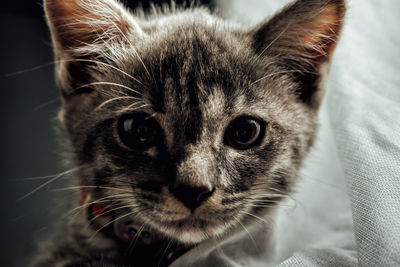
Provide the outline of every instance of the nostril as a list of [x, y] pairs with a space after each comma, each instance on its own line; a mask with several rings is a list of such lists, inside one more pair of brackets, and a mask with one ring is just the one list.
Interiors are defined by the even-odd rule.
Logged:
[[212, 195], [215, 190], [215, 188], [211, 188], [211, 191], [209, 187], [204, 187], [204, 190], [199, 193], [198, 195], [197, 202], [200, 203], [201, 203], [207, 199]]
[[176, 184], [172, 186], [171, 185], [170, 190], [185, 206], [189, 208], [192, 212], [206, 200], [212, 195], [215, 190], [215, 188], [207, 186], [192, 186], [184, 184]]

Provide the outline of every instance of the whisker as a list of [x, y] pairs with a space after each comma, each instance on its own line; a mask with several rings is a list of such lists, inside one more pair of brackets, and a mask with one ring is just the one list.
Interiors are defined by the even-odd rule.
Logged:
[[[63, 219], [70, 217], [72, 217], [73, 218], [82, 213], [77, 209], [82, 209], [86, 208], [91, 205], [89, 204], [84, 204], [77, 207], [70, 211], [69, 211], [60, 218]], [[106, 200], [99, 201], [95, 203], [93, 203], [91, 204], [96, 204], [96, 203], [101, 204], [109, 202], [113, 202], [115, 200], [111, 199], [104, 199]]]
[[251, 194], [251, 195], [247, 197], [251, 199], [268, 198], [286, 198], [287, 196], [288, 195], [280, 194], [270, 194], [254, 193], [256, 194]]
[[255, 218], [267, 224], [269, 223], [264, 219], [263, 219], [258, 216], [254, 215], [254, 214], [243, 211], [240, 213], [242, 213]]
[[93, 63], [109, 67], [125, 75], [135, 81], [144, 86], [142, 82], [136, 78], [124, 71], [110, 64], [103, 62], [95, 60], [85, 59], [67, 59], [63, 60], [56, 60], [38, 66], [23, 70], [3, 75], [6, 77], [14, 76], [41, 69], [58, 63], [67, 62], [82, 62]]
[[53, 61], [51, 62], [45, 63], [41, 65], [19, 71], [14, 72], [6, 74], [4, 74], [4, 77], [9, 77], [26, 73], [37, 70], [42, 69], [49, 66], [53, 65], [56, 63]]
[[118, 100], [127, 99], [131, 99], [140, 100], [140, 98], [129, 96], [121, 96], [119, 97], [115, 97], [106, 101], [105, 101], [99, 105], [99, 106], [94, 109], [96, 110], [100, 109], [104, 106], [110, 103]]
[[155, 112], [150, 115], [146, 117], [146, 119], [153, 118], [156, 116], [157, 116], [157, 114], [159, 113]]
[[59, 101], [59, 97], [52, 99], [35, 107], [33, 109], [34, 111], [38, 111], [38, 110], [47, 106], [58, 101]]
[[276, 206], [274, 205], [267, 205], [269, 204], [264, 205], [258, 204], [260, 205], [256, 204], [250, 204], [250, 207], [255, 207], [268, 208]]
[[118, 191], [127, 192], [131, 193], [132, 191], [124, 189], [112, 187], [102, 186], [71, 186], [73, 187], [69, 187], [53, 189], [53, 191], [64, 191], [80, 189], [89, 188], [94, 188], [105, 189], [114, 190]]
[[85, 59], [73, 59], [69, 60], [58, 60], [55, 62], [62, 62], [64, 61], [69, 62], [69, 61], [76, 62], [82, 62], [93, 63], [106, 66], [115, 70], [125, 75], [135, 81], [144, 86], [142, 82], [133, 76], [122, 70], [110, 64], [103, 62], [95, 60]]
[[85, 208], [93, 204], [103, 203], [106, 202], [111, 201], [115, 201], [115, 199], [108, 200], [111, 198], [126, 197], [128, 197], [132, 195], [130, 194], [124, 193], [126, 194], [120, 194], [107, 196], [90, 202], [85, 203], [74, 208], [69, 211], [68, 211], [66, 216], [63, 217], [65, 217], [80, 209]]
[[169, 239], [165, 248], [162, 254], [161, 255], [160, 259], [158, 263], [158, 266], [160, 266], [162, 260], [166, 254], [168, 250], [172, 244], [172, 240], [170, 239]]
[[240, 220], [235, 217], [233, 217], [242, 227], [248, 235], [256, 249], [256, 251], [259, 251], [259, 249], [256, 242], [253, 237], [248, 230], [240, 221]]
[[134, 51], [139, 60], [143, 66], [145, 70], [149, 77], [151, 77], [150, 73], [136, 49], [135, 47], [116, 23], [108, 18], [109, 22], [113, 24], [114, 26], [126, 40]]
[[[121, 206], [111, 209], [108, 208], [112, 205], [109, 205], [105, 207], [105, 212], [104, 212], [101, 214], [99, 214], [90, 219], [89, 223], [90, 222], [92, 222], [98, 218], [105, 215], [106, 214], [108, 214], [114, 211], [123, 209], [131, 207], [134, 207], [131, 205], [127, 205]], [[87, 227], [89, 226], [88, 224]]]
[[134, 111], [139, 109], [142, 108], [150, 106], [150, 104], [144, 104], [140, 106], [133, 108], [132, 107], [140, 103], [141, 102], [136, 102], [138, 103], [134, 103], [125, 108], [122, 108], [124, 109], [118, 111], [117, 113], [124, 113], [128, 111]]
[[25, 195], [18, 199], [18, 201], [20, 201], [28, 197], [44, 187], [55, 181], [61, 177], [62, 177], [78, 170], [79, 170], [79, 167], [77, 167], [59, 174], [55, 176], [51, 179], [49, 180], [37, 187], [33, 190]]
[[141, 95], [141, 93], [136, 90], [133, 89], [127, 86], [120, 84], [112, 82], [107, 82], [101, 81], [103, 82], [94, 82], [82, 85], [76, 88], [75, 89], [75, 90], [79, 90], [79, 89], [94, 85], [108, 85], [120, 87], [126, 89], [135, 93], [139, 95]]
[[249, 196], [252, 197], [285, 197], [288, 195], [284, 194], [276, 194], [260, 193], [254, 193], [256, 194]]
[[251, 201], [251, 203], [266, 203], [264, 202], [273, 203], [279, 203], [283, 201], [279, 200], [271, 200], [270, 198], [260, 197], [256, 198], [258, 197], [249, 197], [249, 198]]
[[140, 239], [139, 238], [144, 229], [145, 224], [143, 223], [138, 230], [136, 235], [135, 236], [130, 242], [129, 246], [128, 246], [129, 248], [129, 250], [132, 254], [135, 244], [136, 246], [136, 242]]
[[274, 43], [280, 39], [282, 35], [286, 32], [291, 25], [290, 23], [289, 23], [278, 36], [269, 43], [261, 52], [256, 58], [255, 60], [259, 59]]
[[249, 207], [260, 208], [268, 208], [279, 207], [283, 207], [292, 209], [296, 207], [296, 205], [293, 205], [295, 206], [289, 204], [287, 205], [282, 203], [282, 201], [269, 201], [269, 203], [264, 203], [266, 202], [261, 200], [257, 200], [252, 203], [249, 203], [248, 205]]
[[280, 197], [274, 196], [273, 197], [269, 196], [250, 196], [246, 199], [248, 199], [252, 201], [256, 201], [261, 202], [265, 201], [277, 203], [281, 202], [284, 197]]
[[30, 177], [18, 179], [14, 179], [12, 180], [19, 181], [28, 181], [43, 180], [55, 177], [56, 176], [64, 173], [70, 171], [72, 171], [72, 169], [58, 173], [44, 176], [32, 177]]
[[135, 211], [132, 211], [132, 212], [122, 215], [114, 219], [107, 223], [97, 230], [95, 232], [89, 239], [89, 243], [95, 236], [96, 235], [105, 228], [118, 220], [123, 219], [121, 218], [125, 218], [134, 214], [139, 213]]
[[216, 240], [215, 238], [219, 239], [218, 238], [218, 236], [216, 237], [212, 237], [213, 243], [214, 241], [215, 246], [217, 249], [220, 255], [224, 258], [228, 257], [227, 256], [225, 252], [223, 250], [219, 243], [219, 240]]
[[266, 75], [261, 78], [258, 79], [251, 83], [250, 84], [249, 86], [253, 85], [261, 81], [274, 76], [276, 75], [283, 74], [294, 73], [297, 71], [280, 71], [282, 72], [277, 72]]

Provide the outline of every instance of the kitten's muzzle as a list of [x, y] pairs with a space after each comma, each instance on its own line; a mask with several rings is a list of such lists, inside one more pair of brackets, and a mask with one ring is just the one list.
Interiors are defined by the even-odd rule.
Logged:
[[186, 184], [180, 183], [175, 183], [169, 186], [169, 191], [178, 199], [188, 208], [190, 209], [193, 214], [195, 209], [201, 205], [204, 201], [211, 197], [215, 190], [215, 187], [208, 185], [194, 186]]

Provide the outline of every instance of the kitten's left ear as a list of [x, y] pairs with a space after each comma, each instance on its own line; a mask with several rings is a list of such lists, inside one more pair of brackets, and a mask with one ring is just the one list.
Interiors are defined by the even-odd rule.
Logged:
[[323, 92], [320, 87], [322, 71], [322, 67], [330, 59], [338, 39], [343, 23], [346, 8], [345, 5], [345, 0], [299, 0], [285, 8], [279, 13], [267, 21], [262, 23], [250, 32], [253, 46], [260, 58], [269, 56], [277, 58], [279, 64], [290, 72], [299, 84], [297, 92], [299, 99], [312, 108], [317, 108], [320, 104]]
[[44, 0], [45, 11], [49, 27], [51, 32], [57, 62], [57, 77], [61, 85], [65, 97], [76, 94], [73, 90], [83, 84], [87, 83], [90, 78], [90, 68], [93, 64], [89, 60], [97, 60], [95, 61], [108, 60], [119, 51], [113, 44], [118, 43], [135, 42], [127, 38], [139, 37], [144, 33], [131, 15], [122, 4], [114, 0]]

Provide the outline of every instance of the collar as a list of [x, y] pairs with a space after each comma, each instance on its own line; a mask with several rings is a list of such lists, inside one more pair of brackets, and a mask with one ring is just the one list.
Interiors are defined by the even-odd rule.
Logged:
[[[194, 246], [185, 246], [169, 240], [153, 230], [147, 229], [137, 222], [134, 217], [127, 216], [123, 214], [118, 214], [109, 210], [97, 203], [87, 205], [86, 212], [87, 220], [93, 228], [108, 237], [117, 240], [124, 247], [128, 248], [129, 252], [129, 261], [133, 261], [140, 266], [146, 262], [146, 266], [169, 266], [172, 262], [192, 248]], [[89, 188], [83, 186], [81, 192], [80, 201], [82, 205], [93, 202]]]

